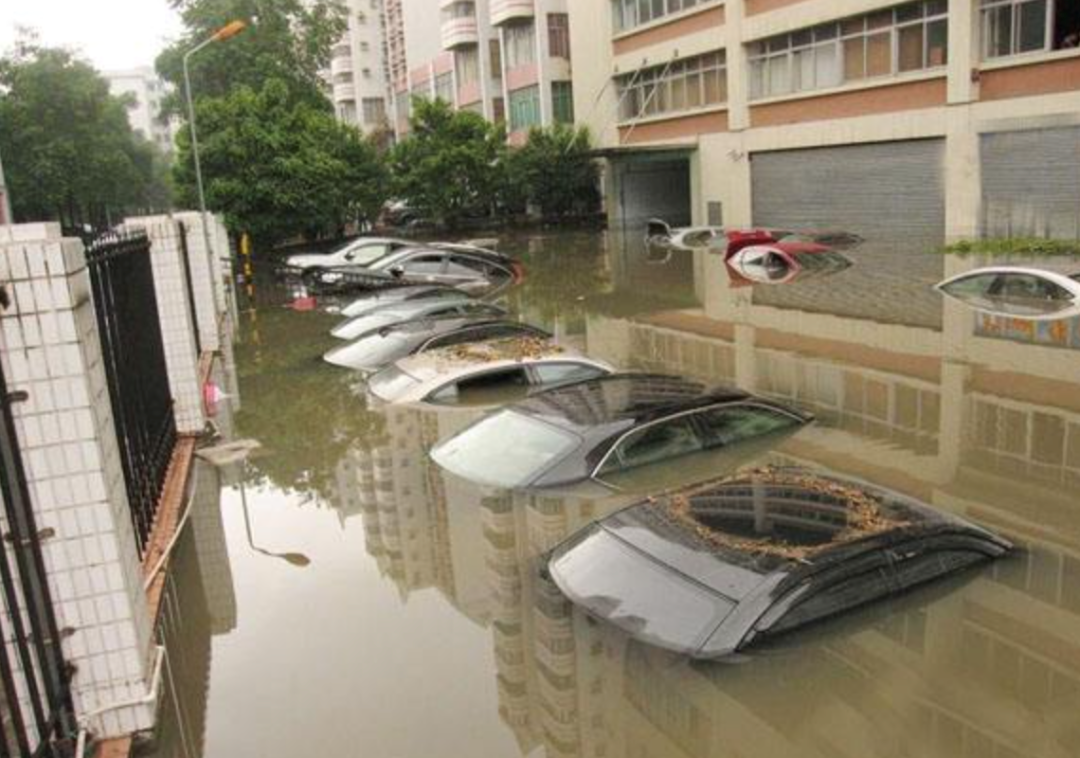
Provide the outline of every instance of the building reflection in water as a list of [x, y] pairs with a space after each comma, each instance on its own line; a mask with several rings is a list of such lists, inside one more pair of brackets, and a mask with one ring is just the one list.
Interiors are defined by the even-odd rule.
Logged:
[[[767, 459], [815, 466], [903, 492], [1001, 531], [1023, 547], [1019, 555], [978, 572], [947, 592], [923, 592], [879, 606], [736, 664], [696, 665], [634, 643], [575, 611], [536, 569], [544, 551], [620, 503], [480, 490], [444, 476], [426, 463], [429, 447], [465, 424], [470, 414], [390, 410], [383, 437], [352, 449], [341, 467], [342, 518], [361, 513], [368, 551], [404, 596], [430, 586], [491, 634], [501, 717], [526, 755], [542, 745], [548, 756], [1001, 756], [1067, 756], [1080, 754], [1080, 450], [1080, 334], [1077, 322], [1030, 335], [1016, 323], [993, 323], [922, 285], [977, 265], [977, 261], [935, 257], [920, 262], [919, 285], [893, 303], [859, 303], [860, 291], [840, 279], [813, 281], [814, 292], [763, 287], [729, 288], [725, 267], [717, 257], [695, 252], [671, 264], [693, 275], [676, 308], [612, 308], [610, 294], [583, 305], [580, 339], [592, 355], [629, 368], [685, 374], [705, 381], [723, 381], [815, 411], [821, 422], [784, 442]], [[631, 303], [643, 263], [613, 251], [606, 264], [615, 292]], [[865, 271], [851, 275], [870, 281], [881, 272]]]

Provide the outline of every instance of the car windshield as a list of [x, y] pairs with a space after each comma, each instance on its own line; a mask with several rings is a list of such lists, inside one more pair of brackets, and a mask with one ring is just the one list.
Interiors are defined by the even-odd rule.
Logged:
[[506, 409], [482, 420], [439, 446], [432, 454], [432, 458], [440, 465], [458, 476], [497, 486], [512, 488], [527, 484], [550, 465], [576, 447], [579, 441], [574, 435], [522, 414]]
[[564, 593], [590, 611], [641, 639], [678, 651], [694, 652], [734, 608], [734, 603], [667, 569], [601, 528], [593, 526], [582, 540], [555, 558], [550, 565], [553, 576]]
[[391, 251], [391, 246], [382, 242], [369, 242], [365, 243], [355, 243], [351, 246], [347, 246], [338, 250], [337, 252], [350, 254], [349, 263], [356, 265], [368, 265], [388, 255]]
[[419, 380], [394, 365], [376, 374], [371, 378], [368, 387], [373, 394], [384, 400], [393, 400], [401, 396], [409, 390], [419, 384]]
[[836, 268], [843, 268], [849, 265], [848, 260], [843, 256], [833, 252], [824, 251], [815, 253], [798, 253], [793, 256], [803, 268], [809, 270], [820, 270]]

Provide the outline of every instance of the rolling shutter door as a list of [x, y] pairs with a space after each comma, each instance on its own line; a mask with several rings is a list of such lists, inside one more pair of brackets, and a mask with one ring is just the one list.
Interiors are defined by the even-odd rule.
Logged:
[[1065, 239], [1080, 239], [1080, 126], [1024, 131], [983, 134], [980, 139], [980, 152], [982, 171], [982, 227], [985, 236], [1046, 237]]
[[790, 227], [842, 228], [859, 234], [870, 240], [895, 238], [901, 235], [940, 244], [944, 237], [945, 221], [944, 178], [944, 141], [936, 139], [756, 153], [752, 157], [752, 191], [754, 224], [763, 226]]

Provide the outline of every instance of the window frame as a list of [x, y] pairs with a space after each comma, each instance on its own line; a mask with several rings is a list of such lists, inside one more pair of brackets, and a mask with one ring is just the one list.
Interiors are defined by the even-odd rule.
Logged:
[[[728, 98], [726, 49], [722, 48], [709, 52], [639, 69], [614, 77], [619, 106], [618, 118], [620, 123], [630, 123], [640, 119], [657, 117], [672, 118], [709, 109], [727, 107]], [[719, 86], [717, 101], [711, 101], [707, 98], [710, 75]], [[678, 82], [683, 90], [682, 107], [674, 107], [673, 96]], [[696, 89], [696, 99], [691, 103], [691, 88]]]
[[[749, 82], [750, 102], [803, 94], [900, 77], [947, 70], [948, 61], [948, 5], [937, 8], [941, 0], [918, 0], [748, 42], [746, 46]], [[921, 26], [921, 66], [902, 70], [900, 39], [903, 31]], [[871, 72], [869, 40], [888, 34], [889, 70], [883, 73]], [[944, 53], [942, 63], [931, 63], [931, 27], [942, 22], [945, 26]], [[799, 81], [795, 72], [802, 71], [798, 55], [811, 52], [814, 83], [808, 86]], [[835, 57], [833, 77], [822, 82], [822, 71], [818, 63], [819, 51], [831, 49]], [[856, 76], [849, 73], [849, 49], [861, 42], [861, 72]], [[887, 13], [892, 17], [887, 24], [872, 26], [872, 20]], [[782, 84], [777, 84], [781, 65], [787, 70], [782, 74], [787, 80]], [[917, 10], [917, 15], [909, 18], [904, 16], [906, 10]]]
[[[981, 60], [989, 62], [1022, 56], [1039, 55], [1054, 51], [1054, 22], [1058, 0], [1045, 0], [1046, 8], [1044, 23], [1044, 40], [1042, 48], [1029, 50], [1019, 50], [1023, 6], [1038, 2], [1041, 0], [981, 0], [978, 7], [979, 19], [978, 26], [980, 38], [979, 43]], [[1010, 8], [1010, 32], [1009, 51], [1005, 53], [991, 54], [992, 36], [989, 32], [990, 19], [994, 12], [1006, 7]]]

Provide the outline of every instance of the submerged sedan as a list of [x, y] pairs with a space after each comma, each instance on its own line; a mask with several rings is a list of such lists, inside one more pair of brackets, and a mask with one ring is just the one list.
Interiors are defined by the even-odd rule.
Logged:
[[354, 318], [387, 305], [423, 300], [464, 299], [469, 296], [460, 290], [444, 285], [412, 285], [375, 290], [356, 298], [340, 309], [340, 314], [346, 318]]
[[539, 394], [482, 419], [432, 449], [432, 459], [451, 473], [484, 484], [507, 488], [569, 487], [590, 480], [608, 483], [635, 469], [737, 444], [768, 435], [790, 433], [813, 420], [808, 414], [733, 388], [709, 388], [690, 380], [664, 375], [642, 374], [616, 374]]
[[938, 291], [963, 302], [975, 309], [986, 313], [1034, 321], [1057, 320], [1080, 315], [1080, 272], [1065, 274], [1045, 269], [1010, 266], [999, 266], [976, 269], [954, 276], [936, 285]]
[[731, 228], [715, 226], [706, 226], [674, 228], [661, 219], [652, 219], [647, 224], [645, 240], [646, 246], [682, 250], [703, 249], [723, 253], [726, 261], [744, 248], [754, 245], [765, 245], [779, 243], [797, 244], [804, 243], [824, 246], [836, 250], [850, 249], [859, 245], [864, 241], [862, 237], [854, 233], [838, 230], [799, 230], [764, 228]]
[[902, 495], [852, 481], [798, 469], [757, 469], [633, 505], [586, 528], [552, 551], [547, 570], [559, 589], [574, 603], [638, 639], [697, 658], [719, 658], [765, 640], [1005, 554], [1012, 546], [1005, 540], [973, 524]]
[[823, 245], [799, 241], [785, 241], [766, 245], [753, 245], [740, 250], [725, 262], [733, 284], [759, 283], [764, 284], [787, 284], [796, 279], [836, 274], [850, 267], [853, 263], [841, 254]]
[[549, 333], [536, 327], [507, 320], [478, 319], [474, 317], [450, 317], [439, 319], [420, 319], [381, 329], [346, 345], [335, 348], [324, 355], [324, 360], [329, 363], [365, 373], [371, 373], [407, 356], [451, 346], [515, 337], [546, 339], [552, 337]]
[[495, 318], [505, 316], [507, 311], [502, 307], [469, 299], [456, 300], [426, 299], [417, 301], [394, 304], [377, 308], [373, 311], [341, 323], [331, 331], [331, 335], [342, 340], [352, 341], [383, 328], [418, 319], [436, 319], [458, 317]]
[[[551, 340], [528, 337], [516, 337], [480, 343], [439, 349], [402, 359], [374, 375], [367, 388], [376, 399], [389, 403], [423, 403], [457, 405], [477, 405], [516, 400], [532, 392], [609, 374], [612, 369], [608, 364], [584, 356], [555, 344]], [[504, 447], [518, 444], [512, 436], [501, 441]]]

